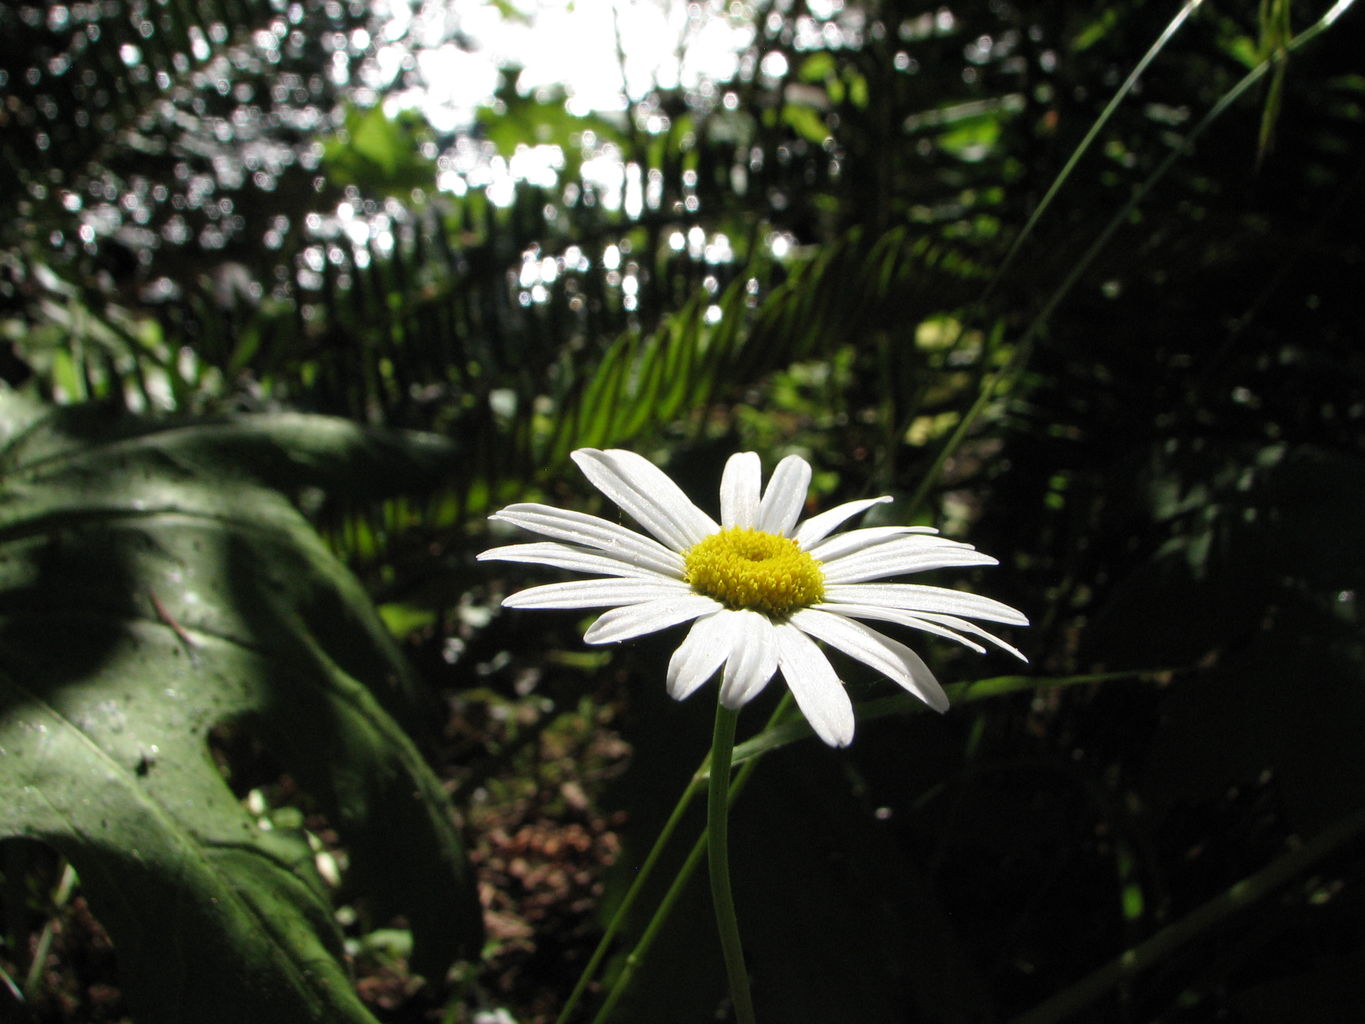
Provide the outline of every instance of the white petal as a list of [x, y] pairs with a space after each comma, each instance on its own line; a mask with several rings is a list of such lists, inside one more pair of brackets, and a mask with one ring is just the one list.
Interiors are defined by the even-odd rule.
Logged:
[[632, 561], [603, 554], [598, 554], [580, 547], [556, 542], [538, 542], [492, 548], [479, 554], [478, 560], [495, 560], [541, 564], [568, 570], [660, 581], [670, 580], [677, 581], [677, 576], [642, 567]]
[[685, 699], [711, 677], [730, 654], [729, 640], [731, 633], [727, 612], [722, 610], [699, 618], [694, 622], [687, 636], [671, 656], [667, 672], [667, 688], [670, 696], [678, 700]]
[[943, 626], [926, 619], [920, 614], [904, 610], [877, 606], [846, 603], [823, 603], [814, 607], [820, 610], [853, 618], [895, 623], [950, 639], [962, 644], [977, 653], [986, 653], [986, 648]]
[[861, 619], [891, 622], [950, 639], [967, 647], [977, 653], [986, 653], [986, 648], [963, 635], [962, 632], [982, 637], [1001, 649], [1027, 662], [1027, 658], [1020, 651], [993, 634], [969, 622], [955, 617], [923, 612], [913, 612], [870, 605], [844, 604], [822, 604], [813, 606], [819, 610]]
[[725, 616], [731, 624], [731, 651], [725, 667], [720, 693], [720, 702], [729, 709], [736, 709], [744, 705], [761, 691], [776, 672], [778, 663], [773, 623], [764, 614], [740, 609]]
[[869, 605], [912, 612], [930, 612], [964, 616], [1017, 625], [1028, 625], [1028, 619], [1017, 610], [998, 601], [975, 594], [927, 585], [890, 583], [877, 584], [829, 585], [825, 587], [825, 601], [832, 603], [845, 603]]
[[906, 536], [892, 539], [841, 558], [822, 560], [822, 570], [827, 584], [849, 584], [891, 576], [942, 568], [998, 564], [996, 559], [964, 544], [935, 537], [919, 536]]
[[628, 605], [668, 598], [682, 597], [691, 594], [690, 588], [680, 582], [658, 582], [636, 579], [593, 579], [549, 584], [532, 587], [513, 594], [504, 599], [503, 606], [513, 608], [549, 608], [576, 609]]
[[[934, 613], [923, 612], [915, 615], [917, 619], [934, 623], [965, 633], [983, 638], [1008, 653], [1027, 663], [1028, 659], [1022, 652], [993, 634], [973, 623], [959, 617]], [[969, 646], [975, 646], [961, 637], [954, 637]]]
[[798, 455], [790, 455], [780, 461], [773, 473], [759, 506], [757, 528], [781, 536], [789, 536], [804, 506], [811, 477], [811, 466]]
[[851, 702], [827, 658], [814, 642], [795, 626], [788, 622], [775, 625], [774, 634], [777, 643], [779, 667], [799, 707], [815, 732], [823, 741], [832, 746], [846, 746], [851, 742], [854, 730], [854, 716]]
[[813, 558], [823, 562], [843, 558], [869, 547], [882, 544], [891, 539], [914, 533], [914, 528], [902, 526], [884, 526], [858, 529], [837, 534], [809, 548], [805, 548]]
[[718, 530], [719, 526], [707, 515], [694, 505], [666, 474], [643, 457], [624, 450], [578, 449], [571, 456], [590, 481], [603, 493], [669, 548], [681, 553]]
[[584, 640], [590, 644], [613, 643], [658, 631], [715, 611], [723, 606], [711, 598], [691, 593], [680, 593], [656, 600], [613, 608], [602, 615], [585, 633]]
[[735, 527], [754, 528], [758, 520], [761, 480], [761, 465], [758, 455], [752, 451], [733, 454], [727, 461], [722, 477], [720, 495], [721, 523], [725, 528]]
[[820, 640], [881, 672], [936, 710], [945, 711], [949, 704], [947, 696], [929, 668], [913, 650], [857, 621], [839, 614], [817, 609], [802, 609], [789, 618], [792, 624]]
[[[892, 501], [890, 495], [875, 498], [858, 500], [842, 504], [805, 520], [797, 529], [794, 538], [802, 548], [808, 550], [848, 519], [875, 505]], [[924, 530], [935, 532], [930, 528], [914, 527], [916, 531]]]
[[643, 566], [681, 579], [683, 567], [682, 557], [652, 538], [596, 516], [534, 503], [521, 503], [508, 506], [491, 517], [555, 539], [599, 549], [605, 553], [629, 559]]

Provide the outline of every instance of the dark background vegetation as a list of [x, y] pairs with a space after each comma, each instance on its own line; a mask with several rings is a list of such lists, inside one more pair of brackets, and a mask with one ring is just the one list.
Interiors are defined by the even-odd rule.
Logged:
[[[156, 429], [299, 411], [343, 417], [378, 438], [427, 431], [425, 456], [346, 458], [335, 473], [268, 473], [358, 576], [418, 672], [410, 732], [452, 797], [484, 903], [484, 949], [451, 974], [412, 972], [403, 917], [357, 926], [345, 887], [335, 895], [363, 1001], [382, 1021], [471, 1020], [474, 1009], [504, 1007], [520, 1022], [550, 1020], [707, 743], [705, 697], [677, 706], [662, 693], [667, 637], [605, 654], [583, 648], [573, 616], [499, 613], [497, 598], [538, 575], [471, 561], [490, 542], [484, 514], [512, 499], [595, 507], [566, 454], [579, 446], [629, 446], [656, 459], [706, 505], [731, 450], [806, 454], [822, 504], [882, 492], [898, 498], [888, 517], [933, 523], [999, 557], [1001, 567], [949, 579], [1024, 609], [1034, 624], [1009, 636], [1030, 656], [1029, 684], [960, 693], [953, 711], [865, 720], [846, 752], [798, 742], [765, 758], [735, 811], [736, 888], [761, 1018], [774, 1021], [1166, 1020], [1329, 1020], [1365, 995], [1365, 785], [1361, 589], [1365, 582], [1365, 317], [1365, 80], [1358, 54], [1365, 16], [1353, 5], [1307, 42], [1327, 3], [1202, 3], [1107, 118], [1104, 108], [1180, 8], [1173, 4], [751, 2], [728, 10], [757, 29], [735, 80], [650, 92], [622, 111], [571, 117], [557, 91], [522, 94], [513, 68], [474, 124], [449, 134], [380, 105], [413, 71], [382, 81], [369, 74], [380, 30], [359, 2], [120, 0], [65, 5], [18, 1], [0, 9], [0, 373], [21, 395], [55, 407], [94, 403]], [[5, 842], [5, 1020], [124, 1020], [118, 956], [54, 852], [16, 839]], [[615, 1019], [650, 1023], [714, 1019], [723, 988], [703, 887], [693, 887], [652, 951]], [[236, 793], [347, 849], [270, 744], [218, 729], [213, 748]], [[464, 173], [530, 145], [559, 145], [565, 161], [554, 188], [521, 183], [499, 204]], [[625, 209], [578, 176], [584, 160], [606, 154], [638, 172], [643, 201]], [[1016, 671], [926, 639], [918, 643], [946, 682]], [[848, 666], [857, 701], [887, 696], [882, 684]], [[369, 231], [341, 231], [334, 215], [342, 203]]]

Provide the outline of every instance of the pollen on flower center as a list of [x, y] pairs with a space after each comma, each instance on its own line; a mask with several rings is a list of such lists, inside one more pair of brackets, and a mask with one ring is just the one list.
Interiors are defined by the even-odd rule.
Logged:
[[789, 538], [749, 528], [726, 528], [706, 538], [689, 549], [684, 556], [684, 579], [695, 592], [714, 598], [729, 608], [760, 611], [774, 618], [782, 618], [794, 611], [822, 601], [824, 594], [824, 578], [819, 563]]

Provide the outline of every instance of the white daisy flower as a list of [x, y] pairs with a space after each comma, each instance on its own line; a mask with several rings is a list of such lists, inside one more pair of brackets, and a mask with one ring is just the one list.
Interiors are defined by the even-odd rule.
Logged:
[[910, 627], [952, 639], [982, 653], [980, 638], [1022, 659], [1023, 654], [968, 619], [1026, 626], [1028, 619], [1014, 608], [984, 597], [928, 585], [871, 581], [940, 568], [996, 564], [998, 560], [925, 527], [893, 526], [834, 531], [843, 523], [890, 496], [848, 502], [799, 522], [811, 475], [810, 465], [797, 455], [781, 460], [762, 494], [760, 460], [754, 452], [736, 453], [726, 463], [720, 487], [720, 524], [696, 506], [665, 473], [642, 457], [625, 450], [580, 449], [571, 456], [590, 481], [646, 530], [651, 537], [595, 516], [534, 503], [512, 504], [491, 517], [552, 539], [489, 549], [478, 558], [542, 564], [592, 574], [594, 578], [529, 587], [504, 599], [505, 607], [555, 609], [608, 608], [584, 634], [587, 644], [614, 643], [691, 622], [689, 633], [672, 656], [667, 673], [668, 693], [681, 701], [722, 669], [719, 700], [733, 710], [752, 700], [779, 670], [814, 732], [832, 746], [847, 746], [854, 733], [854, 712], [844, 687], [818, 640], [878, 670], [940, 712], [948, 707], [947, 695], [923, 660], [908, 647], [859, 621], [870, 620]]

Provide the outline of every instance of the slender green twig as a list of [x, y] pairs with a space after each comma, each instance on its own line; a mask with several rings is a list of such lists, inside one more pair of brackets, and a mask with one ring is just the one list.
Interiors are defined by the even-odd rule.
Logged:
[[[1174, 669], [1136, 669], [1130, 670], [1047, 677], [1019, 675], [1002, 676], [945, 685], [945, 690], [954, 706], [1026, 691], [1033, 691], [1129, 679], [1154, 679], [1169, 676]], [[732, 763], [747, 765], [751, 759], [814, 735], [808, 723], [802, 719], [771, 725], [753, 738], [736, 746]], [[854, 709], [857, 722], [861, 723], [892, 716], [926, 711], [926, 706], [916, 695], [899, 694], [858, 703]]]
[[[594, 1020], [592, 1024], [607, 1024], [619, 1001], [629, 987], [629, 982], [635, 971], [643, 964], [645, 955], [671, 914], [672, 910], [699, 864], [707, 847], [707, 831], [703, 829], [636, 945], [627, 956], [621, 972]], [[731, 800], [732, 804], [740, 779], [731, 788]]]
[[31, 996], [40, 985], [55, 932], [57, 912], [68, 903], [77, 881], [76, 873], [70, 862], [64, 862], [62, 872], [52, 898], [52, 915], [45, 924], [40, 935], [23, 984], [24, 991]]
[[982, 300], [992, 292], [1018, 254], [1023, 244], [1101, 131], [1127, 96], [1134, 88], [1146, 69], [1186, 20], [1201, 4], [1203, 0], [1187, 0], [1136, 65], [1075, 148], [1045, 194], [1030, 215], [1024, 226], [1016, 236], [982, 294]]
[[694, 775], [661, 830], [623, 898], [614, 911], [603, 934], [571, 993], [556, 1019], [556, 1024], [567, 1024], [610, 947], [615, 937], [666, 846], [707, 776], [710, 755]]
[[9, 991], [11, 998], [18, 1004], [23, 1005], [25, 1002], [25, 996], [18, 984], [9, 973], [5, 971], [3, 965], [0, 965], [0, 984]]
[[[1036, 336], [1059, 305], [1134, 210], [1178, 161], [1192, 151], [1196, 139], [1283, 58], [1283, 54], [1296, 52], [1329, 28], [1354, 4], [1356, 0], [1338, 0], [1315, 23], [1291, 39], [1283, 48], [1283, 53], [1263, 60], [1227, 91], [1139, 186], [1086, 250], [1072, 265], [1068, 273], [1031, 321], [1015, 345], [1007, 363], [987, 376], [981, 384], [977, 398], [942, 445], [909, 502], [912, 511], [919, 509], [937, 480], [944, 464], [958, 449], [983, 412], [1002, 390], [1001, 386], [1022, 372]], [[1166, 31], [1173, 31], [1178, 24], [1174, 21]]]
[[1227, 922], [1232, 915], [1253, 905], [1365, 832], [1365, 810], [1358, 810], [1339, 819], [1308, 842], [1286, 853], [1259, 871], [1247, 877], [1181, 919], [1162, 929], [1016, 1020], [1015, 1024], [1055, 1024], [1080, 1012], [1111, 989], [1170, 957], [1177, 949], [1208, 931]]

